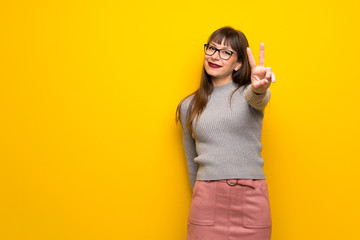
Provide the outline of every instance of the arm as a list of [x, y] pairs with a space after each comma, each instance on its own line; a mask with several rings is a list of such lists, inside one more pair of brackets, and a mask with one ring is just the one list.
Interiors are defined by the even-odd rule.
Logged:
[[196, 181], [197, 172], [198, 168], [198, 164], [194, 162], [194, 158], [198, 156], [196, 150], [196, 146], [195, 141], [192, 136], [189, 128], [185, 128], [186, 123], [187, 105], [187, 101], [185, 100], [182, 104], [180, 109], [181, 113], [180, 120], [182, 127], [183, 144], [187, 163], [189, 178], [192, 189], [193, 189]]
[[252, 89], [251, 85], [250, 83], [247, 87], [245, 94], [245, 98], [248, 104], [260, 111], [264, 111], [265, 108], [270, 99], [271, 95], [270, 89], [268, 87], [265, 93], [259, 94], [255, 93]]

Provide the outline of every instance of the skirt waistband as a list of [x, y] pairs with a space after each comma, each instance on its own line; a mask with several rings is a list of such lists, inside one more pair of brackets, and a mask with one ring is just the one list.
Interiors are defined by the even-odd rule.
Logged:
[[264, 179], [220, 179], [218, 180], [196, 180], [198, 181], [215, 182], [227, 183], [227, 184], [231, 186], [238, 185], [248, 186], [254, 188], [255, 190], [255, 181], [262, 180], [266, 180]]

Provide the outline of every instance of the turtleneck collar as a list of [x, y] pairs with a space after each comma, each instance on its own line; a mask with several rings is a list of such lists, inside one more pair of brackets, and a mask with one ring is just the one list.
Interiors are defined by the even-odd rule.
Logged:
[[214, 87], [213, 91], [216, 92], [225, 90], [229, 89], [233, 89], [237, 87], [236, 83], [234, 81], [230, 81], [232, 82], [229, 82], [225, 84], [218, 86], [212, 86]]

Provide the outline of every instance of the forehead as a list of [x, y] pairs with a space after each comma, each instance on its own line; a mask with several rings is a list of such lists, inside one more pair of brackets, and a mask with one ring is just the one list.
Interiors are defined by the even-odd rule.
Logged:
[[225, 42], [225, 38], [224, 37], [221, 43], [221, 44], [216, 43], [215, 41], [211, 41], [209, 44], [213, 45], [218, 48], [223, 49], [229, 49], [233, 50], [232, 49], [229, 44], [228, 46]]

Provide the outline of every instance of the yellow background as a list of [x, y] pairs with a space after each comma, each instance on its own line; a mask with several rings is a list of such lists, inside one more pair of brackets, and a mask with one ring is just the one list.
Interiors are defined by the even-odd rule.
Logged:
[[359, 201], [359, 93], [360, 83], [358, 75], [359, 57], [359, 1], [238, 1], [73, 1], [1, 1], [0, 9], [0, 240], [21, 239], [102, 239], [185, 240], [187, 219], [191, 195], [181, 137], [180, 125], [175, 125], [175, 110], [180, 100], [198, 87], [203, 58], [203, 45], [211, 33], [222, 26], [229, 25], [245, 32], [257, 63], [261, 40], [265, 43], [265, 66], [271, 66], [277, 81], [270, 86], [272, 97], [265, 111], [262, 140], [263, 144], [264, 171], [267, 178], [273, 223], [272, 240], [333, 239], [360, 239], [358, 228], [360, 212]]

